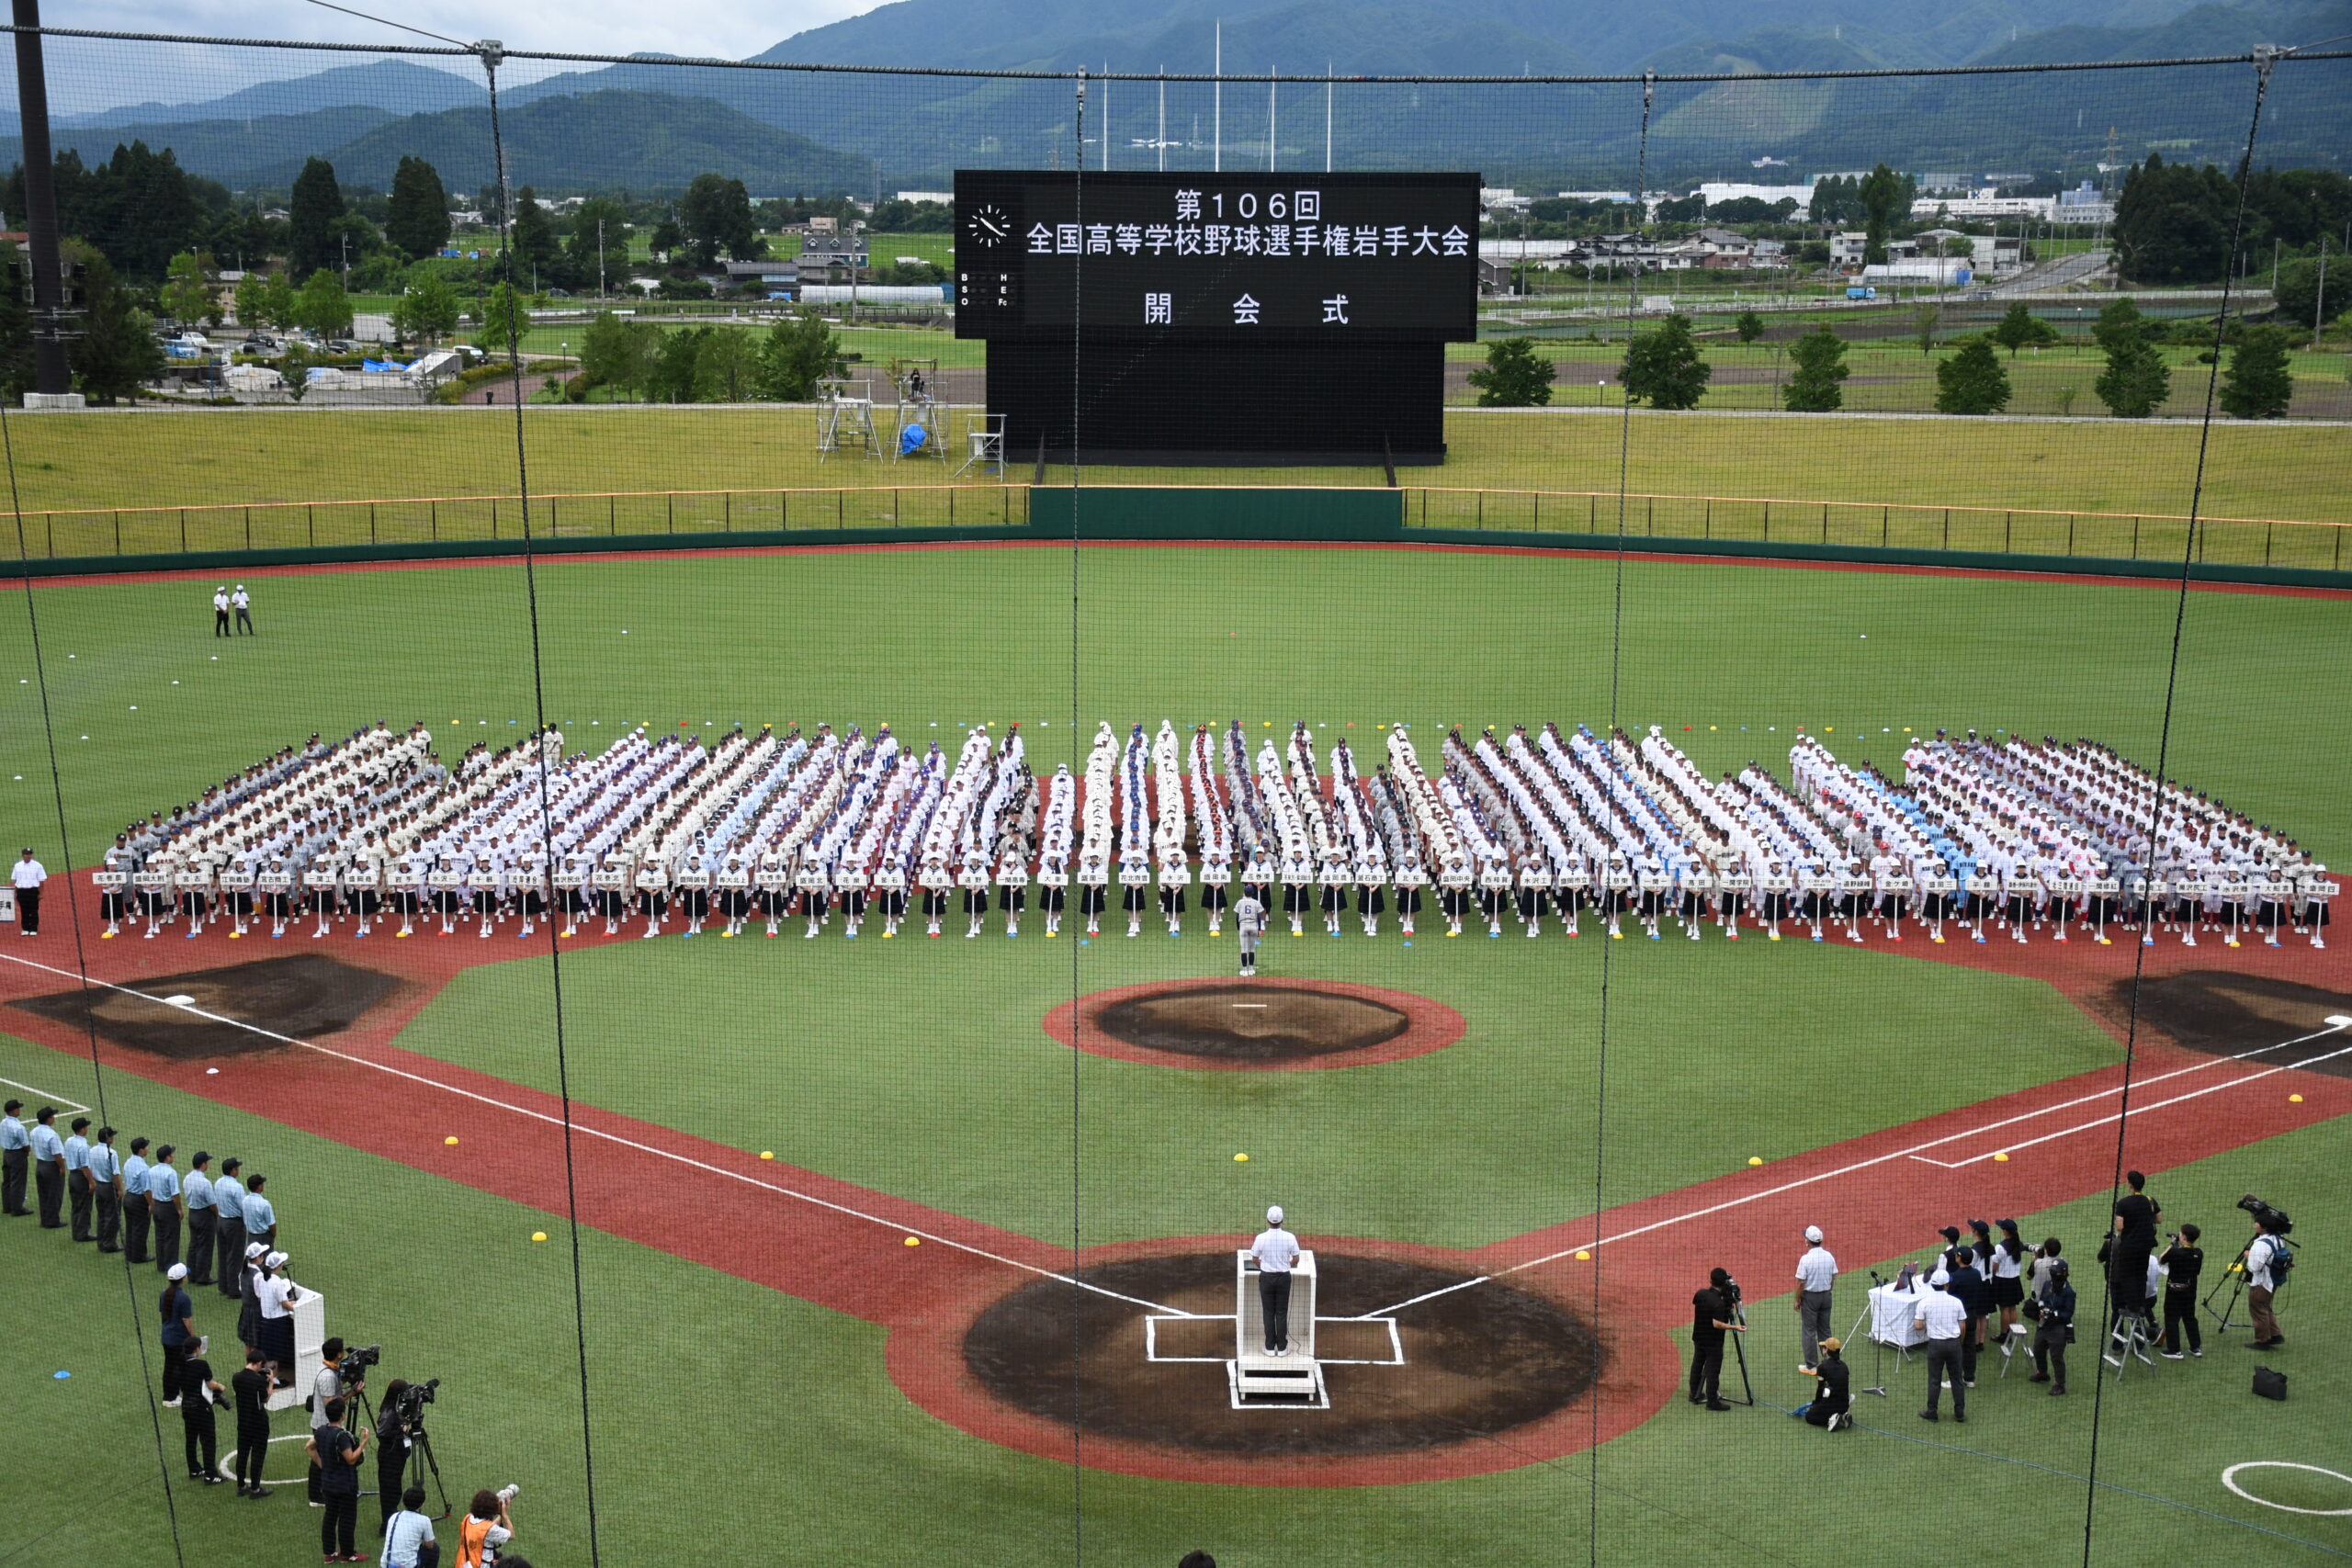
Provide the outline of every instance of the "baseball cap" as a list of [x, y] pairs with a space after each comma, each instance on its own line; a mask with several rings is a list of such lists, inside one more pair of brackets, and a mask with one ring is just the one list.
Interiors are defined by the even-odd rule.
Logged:
[[1948, 1286], [1950, 1282], [1950, 1275], [1945, 1269], [1939, 1268], [1928, 1277], [1928, 1284], [1939, 1288]]
[[1813, 1244], [1820, 1244], [1824, 1238], [1824, 1234], [1819, 1226], [1808, 1224], [1803, 1232], [1804, 1239]]
[[271, 1251], [266, 1255], [264, 1261], [267, 1268], [274, 1269], [283, 1267], [288, 1261], [288, 1255], [280, 1251]]
[[245, 1248], [245, 1257], [249, 1259], [263, 1256], [266, 1249], [264, 1244], [260, 1242], [250, 1242]]
[[1955, 1243], [1959, 1240], [1961, 1233], [1958, 1227], [1947, 1224], [1939, 1229], [1938, 1233], [1944, 1237], [1947, 1241]]
[[1831, 1352], [1838, 1352], [1842, 1350], [1842, 1339], [1836, 1337], [1829, 1337], [1819, 1341], [1821, 1349]]
[[185, 1280], [188, 1274], [188, 1269], [185, 1263], [174, 1263], [167, 1271], [167, 1279], [175, 1281]]
[[1269, 1207], [1266, 1217], [1269, 1224], [1274, 1225], [1279, 1225], [1283, 1224], [1284, 1217], [1284, 1212], [1280, 1205], [1273, 1205]]

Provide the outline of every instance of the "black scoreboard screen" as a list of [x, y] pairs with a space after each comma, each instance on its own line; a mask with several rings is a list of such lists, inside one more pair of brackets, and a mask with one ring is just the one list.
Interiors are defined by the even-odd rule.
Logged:
[[1172, 340], [1241, 344], [1250, 341], [1433, 343], [1476, 339], [1478, 174], [986, 171], [956, 174], [956, 335], [979, 339], [1068, 338], [1073, 329], [1096, 341]]

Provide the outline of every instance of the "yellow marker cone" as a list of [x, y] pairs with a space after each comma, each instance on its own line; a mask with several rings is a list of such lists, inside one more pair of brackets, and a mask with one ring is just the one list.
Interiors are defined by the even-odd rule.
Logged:
[[1766, 1162], [1759, 1156], [1750, 1156], [1747, 1162], [1750, 1167], [1759, 1167]]
[[2009, 1155], [2004, 1152], [1996, 1152], [1992, 1157], [1996, 1163], [2007, 1163], [2010, 1158]]
[[2303, 1096], [2299, 1093], [2293, 1093], [2289, 1096], [2289, 1100], [2290, 1103], [2301, 1103], [2303, 1100]]
[[540, 1231], [532, 1233], [531, 1239], [535, 1243], [544, 1243], [548, 1239], [547, 1233]]
[[763, 1150], [759, 1155], [759, 1158], [764, 1161], [772, 1161], [775, 1157], [773, 1151]]
[[1249, 1161], [1250, 1156], [1245, 1152], [1238, 1152], [1232, 1157], [1236, 1163], [1245, 1163]]
[[1579, 1261], [1589, 1261], [1592, 1254], [1588, 1250], [1578, 1250], [1575, 1255], [1576, 1259]]
[[910, 1247], [921, 1246], [921, 1237], [910, 1235], [905, 1238], [904, 1245]]
[[458, 1145], [459, 1141], [458, 1137], [453, 1134], [445, 1138], [445, 1145], [450, 1146], [454, 1146]]

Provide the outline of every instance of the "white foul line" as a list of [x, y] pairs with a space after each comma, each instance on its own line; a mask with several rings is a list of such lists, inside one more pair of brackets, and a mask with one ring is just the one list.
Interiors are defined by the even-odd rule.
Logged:
[[40, 1090], [35, 1087], [14, 1079], [0, 1078], [0, 1083], [22, 1089], [39, 1100], [54, 1104], [57, 1110], [63, 1111], [87, 1112], [91, 1108]]
[[[2121, 1094], [2122, 1084], [2047, 1106], [2013, 1115], [1984, 1125], [1874, 1156], [1642, 1225], [1576, 1247], [1570, 1247], [1497, 1270], [1494, 1274], [1463, 1281], [1381, 1311], [1385, 1313], [1505, 1276], [1554, 1262], [1580, 1250], [1589, 1250], [1708, 1216], [1899, 1159], [1921, 1157], [1921, 1152]], [[2134, 1081], [2132, 1088], [2143, 1089], [2158, 1083], [2331, 1035], [2352, 1027], [2352, 1019], [2307, 1034], [2223, 1057], [2217, 1057]], [[2131, 1107], [2127, 1114], [2138, 1114], [2212, 1091], [2238, 1087], [2309, 1063], [2268, 1068], [2164, 1101]], [[2087, 1126], [2105, 1125], [2119, 1119], [2113, 1114]], [[2075, 1128], [2048, 1135], [2054, 1138], [2085, 1129]], [[2346, 1053], [2336, 1052], [2312, 1060], [2323, 1060]], [[1928, 1160], [1941, 1167], [1946, 1162]], [[2031, 1146], [2024, 1143], [2011, 1147]]]
[[[1114, 1292], [1076, 1278], [1008, 1258], [960, 1241], [917, 1229], [829, 1200], [769, 1182], [593, 1127], [575, 1120], [570, 1124], [575, 1132], [729, 1179], [881, 1227], [916, 1236], [1019, 1270], [1176, 1317], [1188, 1317], [1195, 1314]], [[563, 1118], [510, 1103], [413, 1072], [287, 1035], [187, 1004], [178, 1010], [209, 1021], [227, 1024], [271, 1039], [552, 1125], [564, 1125]], [[68, 970], [0, 953], [1, 959], [161, 1004], [163, 998]]]

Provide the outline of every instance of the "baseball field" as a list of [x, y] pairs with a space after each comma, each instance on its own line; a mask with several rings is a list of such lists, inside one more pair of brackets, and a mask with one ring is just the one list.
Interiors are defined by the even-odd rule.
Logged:
[[[550, 724], [589, 752], [623, 735], [889, 727], [915, 747], [1017, 725], [1038, 773], [1081, 761], [1098, 723], [1310, 729], [1371, 755], [1403, 724], [1430, 758], [1451, 727], [1656, 727], [1713, 776], [1756, 761], [1784, 780], [1800, 733], [1898, 776], [1905, 739], [1941, 728], [2096, 739], [2335, 858], [2352, 853], [2346, 593], [1481, 549], [974, 544], [254, 570], [253, 637], [211, 637], [212, 577], [180, 570], [34, 581], [0, 627], [0, 831], [52, 871], [40, 935], [0, 945], [0, 1077], [14, 1093], [267, 1171], [294, 1278], [325, 1295], [332, 1332], [384, 1348], [380, 1374], [442, 1380], [428, 1426], [451, 1499], [517, 1482], [518, 1551], [606, 1563], [732, 1561], [1168, 1563], [1198, 1546], [1229, 1564], [1850, 1562], [1943, 1538], [2032, 1565], [2238, 1553], [2300, 1562], [2352, 1556], [2341, 1173], [2352, 1153], [2352, 1066], [2324, 1020], [2352, 1010], [2352, 946], [1928, 942], [1826, 942], [1486, 931], [1268, 936], [1258, 986], [1405, 1020], [1385, 1042], [1196, 1059], [1107, 1037], [1105, 998], [1196, 992], [1239, 1010], [1230, 933], [988, 932], [734, 939], [334, 933], [102, 940], [87, 870], [120, 828], [312, 734], [424, 723], [444, 759]], [[184, 1482], [178, 1412], [156, 1406], [155, 1274], [14, 1219], [0, 1221], [0, 1562], [304, 1562], [299, 1410], [279, 1415], [263, 1503]], [[1830, 1437], [1783, 1414], [1807, 1396], [1790, 1292], [1806, 1224], [1828, 1232], [1843, 1335], [1868, 1285], [1977, 1216], [2063, 1238], [2086, 1291], [2067, 1398], [1988, 1351], [1963, 1425], [1920, 1423], [1921, 1365], [1851, 1336], [1860, 1425]], [[501, 457], [440, 415], [379, 415], [340, 466], [294, 448], [309, 421], [239, 418], [239, 452], [180, 465], [160, 423], [110, 476], [40, 446], [71, 426], [17, 421], [25, 507], [492, 490]], [[1839, 454], [1634, 421], [1630, 484], [1784, 478], [1815, 494], [2017, 502], [2045, 469], [1927, 448], [1945, 429], [1851, 423]], [[2095, 1247], [2123, 1168], [2202, 1228], [2214, 1296], [2201, 1359], [2100, 1362]], [[1235, 1411], [1226, 1400], [1233, 1254], [1277, 1201], [1321, 1261], [1329, 1409]], [[547, 465], [582, 489], [720, 483], [761, 468], [754, 415], [722, 412], [617, 446], [591, 413], [546, 421]], [[2196, 451], [2181, 430], [2023, 426], [2065, 503], [2183, 511]], [[2314, 431], [2217, 431], [2209, 510], [2341, 521]], [[2218, 1323], [2251, 1191], [2296, 1215], [2306, 1257], [2279, 1303], [2289, 1346], [2256, 1355]], [[1721, 1265], [1745, 1285], [1748, 1328], [1719, 1415], [1680, 1398], [1692, 1293]], [[1620, 429], [1564, 420], [1583, 466], [1613, 485]], [[203, 1291], [196, 1313], [225, 1368], [234, 1305]], [[2290, 1373], [2284, 1404], [2247, 1393], [2256, 1362]]]

